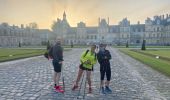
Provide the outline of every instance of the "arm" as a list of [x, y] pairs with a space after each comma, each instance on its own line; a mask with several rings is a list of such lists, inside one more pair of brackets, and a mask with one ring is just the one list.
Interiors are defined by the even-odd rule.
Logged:
[[85, 63], [87, 60], [84, 56], [86, 52], [85, 50], [81, 55], [80, 61], [82, 62], [80, 63]]
[[61, 59], [59, 60], [64, 61], [63, 56], [63, 48], [61, 46]]
[[107, 49], [108, 54], [107, 52], [108, 57], [108, 61], [109, 60], [112, 58], [110, 53]]
[[102, 61], [102, 56], [100, 52], [98, 53], [97, 54], [97, 59], [100, 64]]
[[63, 49], [62, 46], [59, 50], [59, 55], [58, 53], [59, 57], [59, 63], [62, 64], [63, 60], [64, 62], [63, 57]]

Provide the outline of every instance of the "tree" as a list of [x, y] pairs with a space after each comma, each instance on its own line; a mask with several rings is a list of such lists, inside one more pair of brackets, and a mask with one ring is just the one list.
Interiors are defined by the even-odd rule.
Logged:
[[17, 46], [21, 47], [21, 42], [19, 40], [19, 45]]
[[128, 42], [127, 40], [126, 47], [127, 49], [129, 46]]
[[48, 51], [51, 47], [50, 42], [48, 39], [47, 45], [47, 49]]
[[71, 48], [73, 48], [73, 42], [71, 40]]
[[57, 32], [58, 33], [59, 32], [60, 34], [60, 31], [62, 28], [61, 24], [62, 26], [62, 22], [58, 17], [57, 22], [55, 20], [53, 23], [51, 27], [51, 28], [53, 32]]
[[146, 50], [145, 44], [146, 46], [146, 40], [143, 40], [142, 46], [141, 50]]

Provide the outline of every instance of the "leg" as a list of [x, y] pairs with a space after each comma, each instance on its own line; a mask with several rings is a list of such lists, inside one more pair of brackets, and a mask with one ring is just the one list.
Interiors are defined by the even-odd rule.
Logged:
[[105, 89], [107, 93], [112, 93], [112, 91], [109, 87], [109, 85], [111, 77], [111, 70], [110, 66], [107, 66], [106, 75], [107, 76], [106, 87]]
[[57, 87], [59, 84], [59, 82], [61, 74], [61, 68], [62, 64], [57, 63], [59, 62], [53, 61], [54, 71], [54, 83]]
[[84, 71], [81, 67], [81, 66], [80, 64], [78, 73], [77, 78], [72, 88], [73, 92], [77, 87], [78, 89], [78, 84], [81, 78]]
[[57, 68], [56, 63], [53, 59], [52, 63], [54, 68], [54, 76], [53, 77], [54, 85], [57, 86], [57, 73], [56, 70], [57, 72], [56, 68], [57, 70], [56, 66]]
[[56, 83], [57, 81], [57, 86], [59, 86], [59, 82], [61, 74], [61, 72], [57, 72]]
[[78, 76], [77, 77], [75, 85], [78, 86], [78, 84], [82, 76], [83, 70], [79, 68]]
[[101, 79], [100, 88], [100, 92], [103, 94], [105, 94], [104, 84], [104, 80], [105, 74], [106, 73], [105, 70], [105, 66], [100, 66], [100, 71]]
[[88, 84], [89, 86], [90, 89], [91, 87], [91, 71], [86, 71]]
[[89, 87], [89, 93], [93, 92], [92, 91], [91, 84], [91, 71], [86, 71], [87, 79]]
[[111, 76], [111, 70], [110, 66], [107, 66], [106, 75], [107, 78], [106, 85], [107, 86], [109, 87]]
[[100, 85], [101, 83], [101, 87], [104, 87], [104, 80], [105, 74], [105, 70], [103, 66], [100, 66], [100, 71], [101, 81]]
[[53, 79], [55, 85], [57, 85], [57, 74], [54, 70], [54, 74]]

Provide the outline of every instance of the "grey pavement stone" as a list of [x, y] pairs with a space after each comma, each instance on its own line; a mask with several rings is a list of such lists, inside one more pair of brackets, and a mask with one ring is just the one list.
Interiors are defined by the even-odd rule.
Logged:
[[[65, 82], [65, 90], [66, 90], [65, 94], [58, 93], [54, 92], [53, 87], [53, 67], [50, 61], [41, 56], [37, 57], [30, 58], [26, 60], [22, 60], [14, 61], [7, 63], [0, 63], [0, 100], [6, 99], [25, 100], [77, 100], [78, 95], [78, 91], [72, 91], [71, 88], [75, 79], [76, 79], [79, 63], [80, 63], [79, 59], [81, 54], [85, 49], [74, 49], [64, 53], [64, 59], [63, 70]], [[93, 93], [88, 95], [88, 84], [85, 93], [85, 99], [88, 100], [166, 100], [170, 100], [170, 79], [156, 71], [145, 65], [139, 62], [120, 52], [117, 49], [109, 48], [112, 56], [111, 64], [112, 76], [110, 86], [113, 91], [112, 94], [103, 95], [99, 92], [100, 82], [100, 75], [99, 64], [94, 65], [94, 70], [92, 74], [92, 82]], [[85, 81], [82, 86], [82, 89], [80, 93], [80, 99], [83, 99], [84, 87]], [[60, 81], [61, 86], [63, 81]], [[62, 75], [61, 78], [62, 80]]]

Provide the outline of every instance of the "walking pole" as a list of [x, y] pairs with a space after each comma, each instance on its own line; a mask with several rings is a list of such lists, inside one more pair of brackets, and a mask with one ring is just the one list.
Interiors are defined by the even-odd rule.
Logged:
[[101, 80], [100, 83], [99, 93], [100, 95], [101, 87]]
[[79, 99], [80, 93], [80, 92], [82, 85], [84, 78], [84, 71], [83, 74], [82, 80], [80, 86], [80, 88], [78, 94], [77, 99]]
[[83, 99], [85, 99], [86, 86], [87, 82], [87, 74], [86, 72], [86, 76], [85, 80], [86, 78], [85, 83], [84, 92]]
[[62, 67], [62, 71], [61, 71], [63, 84], [63, 89], [65, 93], [65, 85], [63, 72], [63, 65]]

